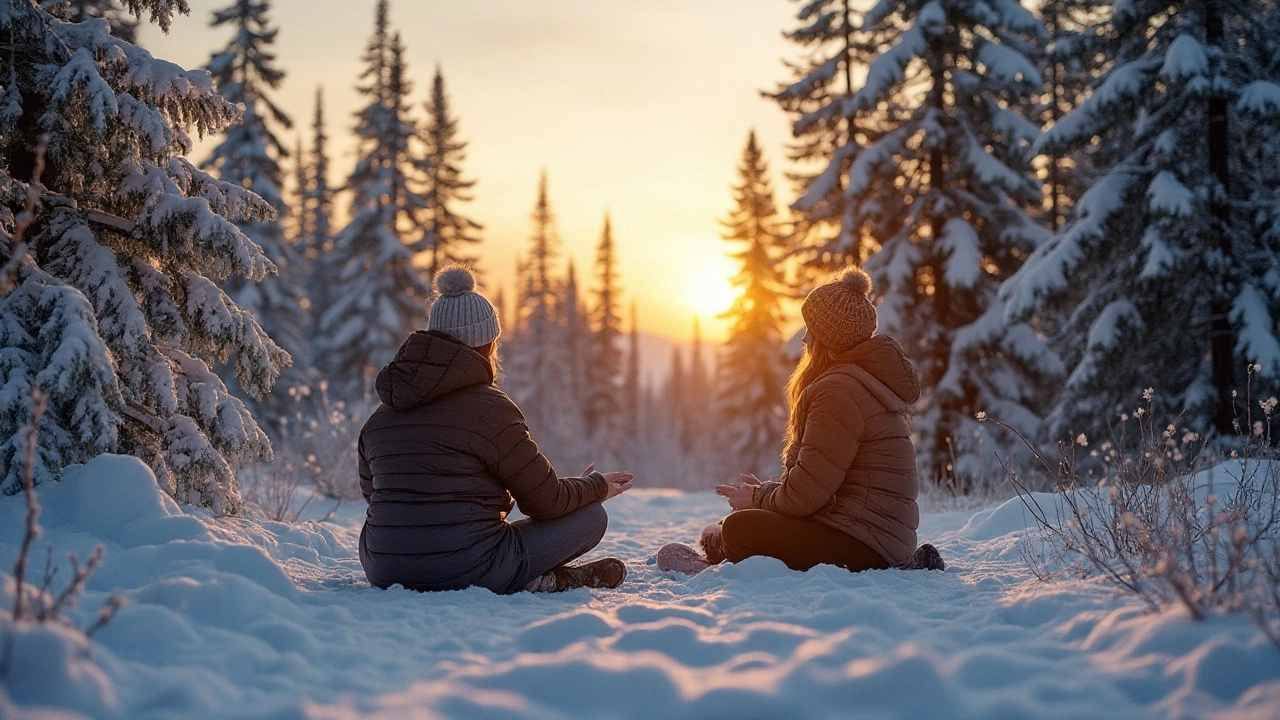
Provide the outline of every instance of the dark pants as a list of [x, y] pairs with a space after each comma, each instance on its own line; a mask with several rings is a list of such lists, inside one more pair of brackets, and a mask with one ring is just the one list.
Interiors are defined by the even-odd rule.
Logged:
[[510, 524], [518, 536], [524, 551], [522, 566], [507, 588], [506, 592], [520, 592], [534, 579], [554, 568], [574, 560], [595, 547], [602, 539], [607, 528], [607, 513], [599, 502], [585, 506], [560, 518], [542, 521], [523, 519]]
[[753, 556], [767, 556], [779, 559], [793, 570], [807, 570], [818, 564], [832, 564], [855, 572], [872, 569], [886, 569], [890, 566], [876, 551], [860, 541], [817, 520], [792, 517], [760, 509], [747, 509], [732, 513], [723, 520], [722, 542], [726, 557], [734, 563]]

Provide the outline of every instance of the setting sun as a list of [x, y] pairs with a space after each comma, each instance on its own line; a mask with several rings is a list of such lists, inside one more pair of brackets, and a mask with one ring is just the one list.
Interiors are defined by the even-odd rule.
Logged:
[[730, 279], [735, 272], [735, 267], [730, 259], [722, 255], [715, 260], [709, 260], [700, 264], [693, 269], [688, 287], [688, 301], [694, 313], [703, 319], [712, 319], [729, 309], [739, 291], [731, 285]]

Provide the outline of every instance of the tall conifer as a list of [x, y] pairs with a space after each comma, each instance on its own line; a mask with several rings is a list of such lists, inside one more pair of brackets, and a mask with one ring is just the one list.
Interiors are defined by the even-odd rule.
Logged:
[[[900, 339], [921, 375], [926, 391], [915, 416], [921, 462], [926, 476], [972, 480], [982, 473], [991, 444], [988, 428], [973, 420], [977, 410], [996, 412], [1025, 433], [1035, 432], [1043, 389], [1059, 367], [1033, 329], [1023, 325], [1004, 326], [996, 289], [1045, 235], [1032, 216], [1042, 196], [1028, 162], [1028, 150], [1039, 129], [1016, 112], [1041, 85], [1040, 73], [1024, 52], [1044, 39], [1043, 25], [1018, 3], [989, 0], [885, 0], [868, 12], [861, 29], [884, 51], [869, 65], [865, 80], [843, 107], [869, 135], [850, 163], [845, 191], [850, 238], [875, 240], [864, 267], [874, 279], [878, 300], [879, 330]], [[824, 253], [855, 258], [859, 250], [849, 247], [816, 249], [819, 261]]]
[[854, 79], [872, 60], [876, 49], [862, 28], [862, 16], [852, 0], [798, 0], [797, 26], [783, 35], [805, 52], [801, 59], [788, 63], [792, 76], [771, 95], [791, 117], [794, 142], [790, 149], [790, 159], [803, 169], [793, 174], [797, 197], [791, 208], [798, 222], [797, 233], [806, 238], [800, 250], [810, 275], [852, 262], [861, 263], [868, 248], [860, 236], [859, 224], [850, 214], [853, 208], [846, 195], [850, 166], [862, 148], [879, 137], [877, 126], [860, 122], [850, 101], [856, 90]]
[[410, 191], [408, 148], [414, 129], [407, 115], [408, 85], [400, 36], [390, 32], [386, 0], [380, 0], [376, 12], [374, 33], [366, 47], [360, 91], [369, 102], [357, 115], [358, 161], [347, 183], [352, 193], [351, 221], [334, 238], [333, 249], [325, 259], [333, 297], [319, 320], [316, 344], [317, 356], [327, 370], [331, 385], [340, 398], [355, 400], [369, 396], [376, 372], [391, 359], [404, 337], [425, 322], [425, 303], [430, 287], [413, 261], [420, 245], [403, 243], [401, 234], [411, 226], [411, 214], [420, 208], [420, 197]]
[[[289, 154], [273, 127], [290, 128], [293, 121], [267, 95], [282, 83], [285, 74], [276, 66], [272, 48], [278, 31], [269, 24], [270, 4], [264, 0], [238, 0], [213, 14], [212, 27], [232, 28], [234, 34], [225, 48], [212, 57], [208, 67], [222, 96], [244, 108], [241, 120], [226, 131], [223, 141], [216, 146], [202, 165], [215, 170], [221, 179], [248, 188], [268, 202], [277, 213], [272, 220], [241, 222], [242, 231], [259, 245], [277, 267], [277, 273], [257, 283], [232, 276], [224, 284], [224, 288], [240, 307], [253, 313], [264, 330], [292, 356], [293, 368], [283, 373], [280, 383], [284, 388], [300, 384], [309, 364], [309, 348], [302, 334], [306, 324], [305, 298], [296, 247], [286, 239], [284, 220], [290, 211], [283, 198], [284, 174], [280, 161]], [[254, 403], [256, 410], [270, 420], [284, 412], [280, 392]]]
[[[22, 470], [20, 428], [30, 420], [25, 390], [37, 384], [49, 395], [34, 467], [36, 482], [57, 478], [65, 464], [84, 461], [101, 451], [133, 454], [146, 460], [176, 500], [208, 506], [218, 513], [233, 513], [242, 505], [233, 469], [240, 462], [271, 457], [269, 443], [241, 401], [231, 395], [209, 365], [234, 357], [239, 384], [254, 397], [268, 392], [288, 357], [216, 283], [234, 275], [262, 281], [275, 267], [235, 223], [270, 220], [273, 207], [243, 186], [214, 178], [185, 160], [192, 144], [185, 131], [217, 132], [237, 122], [237, 108], [216, 93], [206, 71], [184, 71], [111, 34], [106, 23], [64, 23], [32, 2], [10, 2], [0, 14], [0, 32], [11, 48], [0, 55], [0, 156], [6, 160], [0, 171], [0, 265], [13, 265], [15, 287], [0, 299], [0, 483], [0, 492], [16, 492]], [[29, 255], [18, 255], [15, 221], [38, 157], [37, 138], [49, 133], [43, 199], [28, 230]], [[166, 31], [182, 3], [152, 0], [138, 3]]]
[[480, 240], [481, 224], [459, 213], [457, 205], [473, 200], [472, 189], [477, 183], [463, 178], [462, 163], [465, 159], [467, 143], [458, 138], [458, 119], [451, 114], [442, 71], [437, 65], [433, 80], [431, 97], [426, 105], [427, 119], [421, 135], [425, 151], [418, 164], [425, 181], [422, 193], [425, 203], [421, 221], [425, 248], [430, 255], [428, 270], [432, 275], [442, 264], [459, 263], [474, 265], [475, 259], [471, 251]]
[[615, 443], [620, 420], [619, 384], [624, 370], [620, 345], [621, 336], [620, 295], [616, 251], [610, 216], [606, 213], [596, 255], [595, 270], [594, 304], [591, 310], [591, 335], [590, 362], [586, 368], [589, 394], [586, 418], [589, 431], [607, 445]]
[[1040, 316], [1058, 320], [1056, 341], [1071, 372], [1046, 423], [1050, 434], [1104, 432], [1117, 416], [1139, 406], [1143, 387], [1158, 391], [1158, 427], [1174, 419], [1201, 432], [1234, 433], [1233, 420], [1246, 411], [1236, 396], [1244, 397], [1249, 364], [1260, 368], [1252, 391], [1272, 393], [1280, 380], [1280, 281], [1280, 223], [1280, 187], [1276, 182], [1277, 133], [1280, 129], [1280, 97], [1274, 48], [1274, 11], [1265, 4], [1185, 0], [1173, 3], [1135, 2], [1119, 4], [1101, 20], [1096, 36], [1108, 64], [1085, 101], [1044, 133], [1035, 148], [1054, 155], [1088, 148], [1098, 176], [1061, 231], [1039, 247], [1002, 290], [1012, 319]]
[[732, 281], [738, 292], [730, 309], [725, 314], [731, 324], [728, 340], [720, 352], [717, 411], [717, 430], [738, 469], [764, 478], [777, 471], [781, 440], [785, 426], [785, 371], [781, 363], [783, 314], [780, 305], [786, 282], [777, 268], [787, 247], [786, 235], [781, 231], [767, 165], [753, 131], [749, 134], [739, 171], [739, 183], [733, 187], [734, 208], [724, 222], [724, 239], [735, 246], [733, 254], [740, 268]]

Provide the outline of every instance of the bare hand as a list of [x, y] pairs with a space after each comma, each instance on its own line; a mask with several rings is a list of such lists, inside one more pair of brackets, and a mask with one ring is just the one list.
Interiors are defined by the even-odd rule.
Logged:
[[603, 474], [608, 485], [608, 492], [605, 498], [606, 501], [623, 493], [632, 487], [633, 474], [626, 472], [611, 472]]
[[736, 511], [753, 507], [752, 500], [754, 492], [754, 486], [759, 484], [758, 480], [754, 483], [747, 482], [744, 477], [744, 485], [720, 485], [716, 487], [717, 494], [726, 497], [732, 510]]

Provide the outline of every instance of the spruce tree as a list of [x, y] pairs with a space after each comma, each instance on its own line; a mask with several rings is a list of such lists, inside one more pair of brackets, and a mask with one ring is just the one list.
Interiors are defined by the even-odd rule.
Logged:
[[640, 335], [638, 325], [638, 308], [633, 300], [630, 310], [629, 337], [625, 372], [623, 377], [621, 417], [624, 442], [634, 449], [640, 445], [643, 393], [641, 385], [641, 374]]
[[702, 338], [700, 321], [696, 316], [693, 321], [693, 336], [690, 351], [689, 365], [683, 384], [685, 398], [683, 407], [684, 413], [681, 438], [683, 451], [697, 455], [707, 448], [711, 440], [712, 403], [715, 397], [712, 375], [712, 370], [708, 366]]
[[298, 271], [297, 276], [304, 279], [308, 278], [309, 259], [306, 254], [306, 238], [311, 234], [309, 227], [310, 215], [307, 196], [310, 183], [310, 169], [309, 158], [305, 150], [302, 137], [298, 135], [295, 140], [293, 171], [293, 179], [291, 199], [286, 203], [290, 210], [287, 224], [284, 229], [289, 244], [294, 250], [294, 255], [298, 262]]
[[[1044, 89], [1025, 114], [1043, 126], [1052, 126], [1076, 107], [1088, 93], [1088, 88], [1101, 71], [1102, 34], [1097, 20], [1111, 4], [1108, 0], [1043, 0], [1039, 6], [1039, 15], [1046, 29], [1048, 44], [1027, 54], [1039, 64], [1044, 82]], [[1042, 224], [1054, 232], [1058, 231], [1069, 215], [1073, 205], [1092, 181], [1091, 148], [1085, 147], [1069, 152], [1052, 152], [1039, 157], [1035, 164], [1044, 185], [1044, 195]]]
[[[208, 67], [221, 95], [230, 102], [244, 107], [241, 120], [228, 129], [201, 167], [214, 169], [220, 179], [248, 188], [272, 206], [276, 214], [271, 220], [240, 222], [239, 228], [260, 247], [277, 268], [277, 273], [257, 283], [232, 276], [221, 286], [241, 308], [252, 313], [265, 331], [292, 357], [292, 368], [283, 373], [278, 385], [287, 388], [305, 384], [310, 353], [302, 332], [307, 325], [306, 302], [296, 247], [287, 240], [283, 221], [290, 211], [283, 198], [284, 173], [279, 161], [289, 155], [272, 126], [290, 128], [293, 121], [268, 97], [268, 92], [278, 88], [284, 77], [271, 50], [278, 31], [269, 25], [270, 4], [264, 0], [237, 0], [213, 14], [212, 28], [228, 26], [234, 33], [224, 49], [212, 56]], [[262, 418], [273, 421], [288, 413], [283, 393], [278, 392], [250, 404]], [[229, 380], [229, 369], [222, 374]]]
[[417, 164], [425, 180], [422, 194], [426, 202], [422, 218], [424, 246], [429, 253], [428, 270], [433, 275], [440, 266], [451, 263], [474, 265], [475, 259], [466, 247], [481, 242], [478, 233], [483, 225], [460, 214], [455, 205], [473, 200], [472, 190], [476, 181], [463, 179], [462, 163], [465, 159], [467, 143], [458, 139], [458, 120], [451, 115], [441, 68], [437, 66], [433, 81], [431, 98], [426, 105], [427, 121], [420, 136], [426, 151]]
[[[591, 342], [589, 319], [581, 297], [574, 262], [570, 260], [563, 288], [558, 295], [558, 323], [569, 377], [574, 379], [583, 378], [589, 364], [588, 350]], [[573, 381], [566, 389], [570, 406], [574, 414], [585, 415], [590, 389], [582, 383]]]
[[590, 461], [581, 404], [574, 400], [581, 378], [573, 375], [573, 367], [588, 360], [580, 350], [572, 357], [568, 342], [585, 344], [582, 339], [569, 340], [567, 333], [583, 333], [584, 317], [577, 299], [576, 274], [572, 284], [562, 282], [559, 275], [560, 245], [545, 172], [541, 175], [534, 209], [528, 254], [518, 265], [518, 304], [515, 333], [508, 346], [506, 388], [525, 414], [535, 438], [555, 464], [576, 469]]
[[783, 34], [805, 52], [802, 58], [787, 65], [793, 77], [770, 95], [791, 116], [794, 141], [788, 158], [803, 169], [792, 174], [798, 196], [791, 208], [797, 220], [797, 234], [806, 238], [800, 250], [810, 275], [822, 269], [830, 269], [863, 262], [866, 247], [859, 235], [859, 224], [849, 214], [853, 207], [845, 196], [850, 165], [862, 148], [879, 137], [875, 126], [859, 123], [850, 101], [856, 89], [854, 77], [873, 60], [875, 47], [862, 29], [862, 18], [850, 0], [798, 0], [797, 26]]
[[1038, 152], [1061, 153], [1089, 148], [1098, 178], [1077, 204], [1069, 223], [1036, 251], [1002, 290], [1011, 319], [1040, 315], [1056, 319], [1060, 329], [1054, 338], [1071, 372], [1045, 425], [1053, 438], [1068, 432], [1103, 433], [1119, 414], [1139, 407], [1143, 388], [1154, 387], [1159, 394], [1157, 427], [1174, 419], [1201, 432], [1234, 433], [1233, 419], [1248, 412], [1243, 405], [1248, 365], [1259, 367], [1253, 394], [1274, 392], [1280, 372], [1278, 253], [1280, 205], [1274, 160], [1280, 119], [1280, 85], [1275, 84], [1275, 54], [1260, 38], [1276, 33], [1264, 4], [1183, 0], [1175, 3], [1133, 2], [1115, 6], [1097, 33], [1108, 64], [1088, 97], [1036, 141]]
[[666, 380], [661, 393], [663, 416], [663, 423], [670, 438], [681, 441], [687, 425], [688, 385], [684, 362], [679, 346], [673, 346]]
[[535, 206], [531, 216], [532, 227], [528, 255], [517, 263], [517, 307], [514, 325], [517, 332], [514, 337], [508, 381], [513, 396], [529, 405], [538, 406], [547, 404], [551, 388], [544, 386], [550, 376], [548, 367], [549, 345], [553, 341], [557, 310], [555, 273], [560, 254], [560, 241], [555, 226], [555, 216], [548, 197], [547, 179], [545, 170], [540, 177]]
[[[270, 445], [241, 401], [231, 395], [209, 365], [234, 357], [239, 384], [254, 397], [268, 392], [289, 356], [216, 284], [234, 274], [258, 282], [275, 270], [270, 260], [234, 223], [269, 220], [275, 211], [265, 200], [237, 184], [216, 179], [188, 163], [189, 129], [204, 134], [220, 131], [239, 120], [235, 106], [217, 94], [206, 71], [186, 71], [110, 34], [107, 22], [64, 23], [32, 2], [5, 0], [0, 29], [12, 48], [0, 56], [0, 158], [0, 264], [16, 263], [16, 288], [0, 301], [0, 459], [2, 492], [16, 492], [22, 463], [14, 436], [30, 416], [24, 397], [29, 386], [38, 383], [51, 399], [41, 427], [35, 479], [41, 482], [58, 477], [63, 466], [105, 451], [133, 454], [146, 460], [175, 499], [232, 514], [242, 505], [232, 469], [242, 461], [270, 458]], [[18, 255], [16, 214], [39, 159], [39, 135], [49, 135], [42, 199], [26, 232], [32, 251], [24, 258]], [[135, 14], [146, 10], [164, 31], [185, 3], [174, 0], [128, 0]]]
[[386, 0], [380, 0], [376, 10], [375, 30], [363, 56], [367, 66], [361, 77], [367, 82], [359, 89], [369, 102], [357, 115], [358, 161], [346, 184], [352, 193], [351, 220], [334, 238], [332, 251], [324, 258], [332, 295], [318, 322], [315, 351], [338, 398], [359, 401], [369, 396], [374, 376], [392, 357], [404, 338], [423, 323], [429, 286], [413, 261], [421, 245], [402, 241], [403, 234], [411, 227], [413, 214], [421, 208], [421, 197], [409, 191], [409, 141], [415, 129], [409, 119], [406, 98], [410, 90], [403, 60], [403, 48], [398, 34], [390, 34]]
[[312, 139], [310, 159], [305, 165], [305, 185], [302, 194], [302, 234], [299, 244], [307, 263], [311, 305], [311, 319], [314, 324], [331, 303], [331, 291], [333, 263], [327, 260], [333, 246], [332, 221], [334, 192], [328, 181], [329, 170], [328, 139], [325, 128], [322, 88], [318, 87], [316, 91], [312, 128]]
[[847, 104], [860, 128], [872, 128], [877, 138], [859, 151], [850, 166], [846, 197], [851, 204], [845, 219], [856, 226], [849, 236], [874, 238], [878, 246], [865, 262], [878, 294], [879, 330], [900, 340], [919, 371], [926, 391], [915, 416], [924, 475], [970, 481], [982, 474], [992, 442], [1009, 442], [973, 420], [978, 410], [994, 413], [1025, 433], [1035, 432], [1041, 395], [1060, 367], [1032, 328], [1022, 324], [1004, 325], [996, 290], [1045, 235], [1032, 218], [1042, 194], [1029, 165], [1029, 144], [1039, 130], [1015, 111], [1042, 85], [1039, 73], [1023, 52], [1044, 39], [1043, 25], [1018, 3], [983, 0], [886, 0], [867, 13], [862, 29], [885, 51], [869, 66], [866, 79]]
[[621, 337], [621, 319], [618, 306], [620, 299], [616, 252], [610, 217], [606, 214], [596, 256], [594, 302], [591, 312], [591, 344], [586, 378], [589, 394], [586, 415], [587, 426], [592, 435], [607, 446], [615, 444], [620, 417], [619, 386], [623, 369], [622, 354], [619, 344]]
[[765, 478], [778, 471], [780, 445], [786, 422], [785, 371], [781, 364], [783, 315], [780, 302], [786, 283], [778, 268], [788, 241], [779, 226], [776, 202], [763, 155], [753, 130], [749, 135], [739, 170], [740, 183], [733, 187], [734, 209], [723, 223], [724, 239], [736, 246], [733, 256], [741, 268], [731, 281], [739, 293], [725, 315], [731, 323], [730, 335], [720, 353], [717, 411], [717, 429], [739, 472], [749, 472]]

